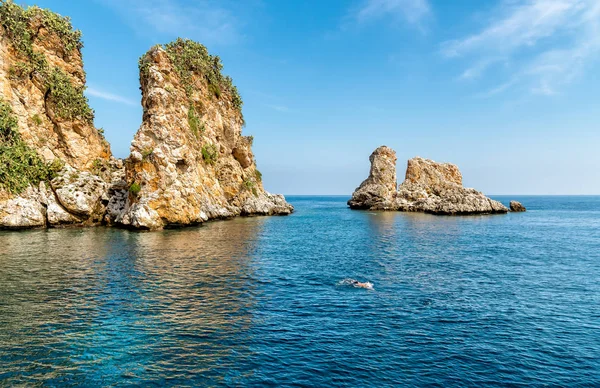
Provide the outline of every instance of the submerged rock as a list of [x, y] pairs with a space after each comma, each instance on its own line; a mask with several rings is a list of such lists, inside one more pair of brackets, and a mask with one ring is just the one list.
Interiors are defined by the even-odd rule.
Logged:
[[459, 215], [505, 213], [509, 210], [498, 201], [492, 200], [477, 190], [463, 187], [462, 182], [462, 176], [457, 166], [449, 163], [438, 163], [428, 159], [417, 157], [408, 161], [405, 180], [396, 190], [396, 180], [395, 167], [396, 155], [394, 151], [387, 147], [383, 146], [376, 149], [370, 158], [371, 164], [371, 174], [356, 190], [347, 204], [353, 209], [388, 210], [415, 212], [422, 212], [441, 215]]
[[171, 225], [194, 225], [211, 219], [226, 218], [241, 215], [261, 215], [290, 214], [294, 208], [281, 196], [274, 196], [265, 191], [262, 184], [262, 174], [258, 171], [251, 149], [253, 138], [242, 136], [243, 118], [241, 112], [241, 101], [230, 79], [220, 74], [220, 66], [204, 66], [208, 63], [218, 62], [218, 58], [210, 56], [203, 45], [182, 39], [167, 45], [153, 47], [140, 61], [140, 75], [144, 113], [143, 122], [131, 145], [131, 155], [126, 162], [126, 171], [129, 190], [123, 212], [115, 218], [117, 223], [134, 228], [158, 229]]
[[520, 202], [516, 201], [510, 201], [510, 208], [511, 212], [525, 212], [526, 210], [526, 209]]

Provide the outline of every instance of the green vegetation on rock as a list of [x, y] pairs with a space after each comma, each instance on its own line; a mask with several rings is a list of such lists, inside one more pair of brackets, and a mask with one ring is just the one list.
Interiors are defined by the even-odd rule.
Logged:
[[[197, 42], [187, 39], [178, 38], [176, 41], [160, 46], [165, 49], [176, 70], [188, 96], [191, 97], [196, 88], [193, 78], [194, 74], [204, 76], [208, 84], [209, 93], [217, 98], [221, 98], [224, 92], [229, 95], [235, 108], [241, 112], [243, 102], [236, 87], [234, 86], [231, 78], [222, 74], [223, 66], [219, 57], [215, 56], [209, 54], [205, 46]], [[139, 66], [141, 74], [147, 74], [151, 62], [146, 54], [139, 59]]]
[[56, 112], [62, 119], [75, 119], [80, 118], [87, 122], [92, 122], [94, 117], [94, 111], [88, 106], [88, 101], [84, 94], [85, 86], [76, 87], [72, 84], [68, 75], [58, 68], [54, 68], [47, 79], [47, 85], [50, 100], [55, 104]]
[[11, 0], [0, 0], [0, 24], [22, 60], [11, 67], [9, 73], [12, 79], [27, 79], [32, 77], [34, 73], [40, 76], [44, 81], [44, 93], [55, 104], [57, 116], [64, 119], [80, 119], [91, 124], [95, 114], [89, 106], [88, 101], [84, 94], [85, 86], [75, 86], [69, 76], [60, 69], [50, 66], [43, 53], [34, 50], [34, 40], [38, 38], [42, 27], [59, 38], [65, 55], [69, 55], [75, 50], [79, 50], [83, 47], [80, 31], [74, 30], [69, 18], [35, 6], [25, 9], [16, 4]]
[[63, 168], [64, 164], [58, 159], [49, 164], [45, 163], [38, 155], [35, 151], [25, 144], [18, 131], [18, 124], [17, 119], [13, 112], [11, 107], [4, 101], [0, 99], [0, 189], [15, 194], [19, 194], [30, 185], [37, 185], [41, 181], [50, 180], [55, 177], [57, 172]]
[[39, 125], [38, 126], [42, 124], [42, 120], [40, 116], [38, 114], [34, 114], [31, 118], [35, 125]]
[[[73, 29], [70, 18], [59, 15], [49, 10], [40, 8], [36, 6], [32, 6], [25, 9], [15, 3], [11, 0], [0, 0], [0, 21], [15, 48], [23, 55], [30, 58], [35, 55], [33, 48], [33, 41], [39, 32], [39, 27], [44, 27], [49, 31], [56, 34], [59, 38], [66, 54], [70, 54], [75, 49], [80, 49], [84, 46], [81, 41], [81, 31]], [[35, 24], [38, 28], [31, 28]]]
[[203, 158], [207, 164], [213, 164], [217, 161], [218, 155], [218, 151], [216, 146], [211, 144], [203, 146], [201, 151]]
[[137, 195], [141, 190], [141, 185], [136, 182], [134, 182], [129, 188], [129, 193], [130, 191], [133, 195]]
[[191, 105], [188, 110], [188, 123], [193, 134], [197, 137], [202, 133], [205, 131], [204, 122], [203, 124], [201, 120], [197, 114], [195, 108]]

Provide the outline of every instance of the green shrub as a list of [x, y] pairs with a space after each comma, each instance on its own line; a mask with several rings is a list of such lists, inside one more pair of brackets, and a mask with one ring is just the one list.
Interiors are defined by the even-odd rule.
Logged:
[[258, 182], [262, 182], [262, 174], [259, 170], [255, 170], [255, 175], [256, 179]]
[[57, 172], [65, 165], [59, 165], [56, 161], [49, 164], [44, 163], [37, 153], [32, 149], [22, 140], [18, 131], [18, 121], [11, 108], [8, 104], [0, 99], [0, 189], [14, 194], [18, 194], [24, 190], [30, 185], [37, 185], [40, 181], [49, 180], [55, 177]]
[[18, 122], [17, 118], [14, 114], [11, 107], [6, 103], [0, 99], [0, 144], [8, 143], [12, 143], [20, 139], [18, 131]]
[[9, 76], [14, 79], [21, 79], [31, 76], [31, 73], [36, 72], [44, 79], [45, 88], [44, 93], [49, 95], [56, 106], [58, 116], [64, 119], [80, 119], [92, 123], [94, 116], [93, 110], [89, 107], [87, 98], [83, 94], [85, 88], [74, 86], [69, 76], [59, 69], [50, 66], [43, 53], [34, 50], [33, 42], [39, 32], [33, 29], [33, 20], [39, 21], [48, 30], [58, 36], [67, 55], [74, 50], [80, 50], [83, 46], [81, 39], [81, 32], [73, 29], [70, 19], [41, 8], [34, 6], [25, 9], [17, 5], [11, 0], [0, 0], [0, 22], [12, 44], [24, 60], [18, 63], [9, 69]]
[[188, 123], [193, 134], [197, 137], [206, 130], [204, 124], [198, 116], [195, 109], [191, 104], [188, 110]]
[[218, 155], [218, 151], [215, 145], [209, 144], [211, 145], [206, 145], [202, 147], [201, 151], [203, 158], [207, 164], [213, 164], [217, 161]]
[[148, 76], [149, 70], [149, 68], [151, 64], [151, 60], [148, 55], [147, 53], [140, 57], [138, 61], [138, 65], [140, 73], [144, 76]]
[[256, 187], [256, 183], [251, 180], [247, 180], [249, 179], [243, 181], [242, 185], [245, 189], [250, 191], [252, 192], [254, 196], [258, 196], [258, 192]]
[[31, 118], [32, 121], [38, 126], [42, 124], [42, 120], [40, 116], [38, 114], [34, 114]]
[[129, 188], [129, 192], [133, 194], [133, 195], [137, 195], [141, 190], [141, 185], [136, 182], [133, 182]]
[[100, 176], [99, 175], [108, 168], [107, 163], [105, 160], [98, 158], [93, 161], [92, 166], [92, 172], [96, 175]]
[[209, 90], [211, 94], [213, 94], [216, 98], [220, 98], [221, 96], [221, 90], [219, 86], [211, 83], [210, 85], [209, 83]]
[[[162, 46], [166, 51], [174, 66], [182, 82], [188, 96], [190, 98], [195, 89], [193, 74], [204, 76], [209, 86], [209, 92], [216, 97], [220, 98], [223, 92], [228, 93], [235, 108], [241, 112], [243, 102], [236, 87], [233, 84], [231, 77], [225, 76], [222, 73], [223, 66], [219, 57], [215, 56], [209, 54], [205, 46], [197, 42], [187, 39], [179, 38], [175, 41]], [[150, 61], [146, 54], [139, 60], [140, 71], [146, 74]]]
[[69, 54], [75, 49], [80, 50], [83, 46], [81, 39], [81, 31], [73, 29], [70, 18], [64, 17], [49, 10], [40, 8], [36, 6], [31, 6], [25, 9], [15, 3], [11, 0], [0, 0], [0, 23], [4, 28], [14, 47], [18, 50], [21, 55], [30, 58], [34, 55], [33, 46], [33, 41], [39, 31], [33, 31], [31, 24], [32, 20], [36, 19], [49, 31], [57, 35], [61, 41], [65, 54]]
[[93, 122], [94, 114], [93, 110], [89, 107], [87, 97], [83, 94], [85, 87], [77, 87], [73, 85], [68, 75], [58, 68], [54, 68], [47, 79], [47, 86], [50, 100], [53, 102], [56, 108], [56, 114], [63, 119], [80, 119], [89, 123]]
[[9, 68], [9, 76], [11, 79], [18, 80], [22, 79], [29, 78], [34, 69], [32, 63], [20, 61], [15, 64]]
[[49, 170], [49, 180], [54, 179], [58, 174], [65, 166], [65, 162], [62, 160], [58, 158], [56, 158], [51, 162], [47, 165]]
[[141, 151], [142, 159], [145, 160], [153, 153], [153, 148], [150, 148], [150, 147]]

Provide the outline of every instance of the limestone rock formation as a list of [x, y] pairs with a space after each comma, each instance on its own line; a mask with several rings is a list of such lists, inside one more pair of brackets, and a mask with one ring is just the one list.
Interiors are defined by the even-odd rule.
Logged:
[[96, 174], [106, 166], [114, 166], [109, 145], [93, 124], [93, 113], [83, 93], [85, 86], [85, 75], [82, 62], [80, 32], [73, 30], [69, 19], [37, 7], [23, 8], [10, 1], [1, 1], [0, 6], [0, 228], [25, 228], [72, 224], [95, 223], [106, 201], [108, 184]]
[[525, 212], [526, 210], [526, 209], [520, 202], [516, 201], [510, 201], [509, 207], [510, 207], [511, 212]]
[[395, 210], [395, 195], [397, 190], [396, 171], [396, 163], [397, 159], [395, 151], [388, 147], [383, 146], [376, 149], [369, 158], [371, 165], [369, 176], [356, 190], [348, 203], [351, 208], [358, 209], [389, 210]]
[[205, 47], [195, 42], [180, 39], [168, 45], [155, 47], [140, 59], [140, 77], [143, 95], [143, 123], [131, 144], [131, 154], [125, 165], [112, 157], [108, 143], [93, 123], [94, 114], [84, 94], [85, 80], [81, 52], [81, 32], [73, 30], [69, 19], [37, 7], [22, 8], [11, 1], [0, 0], [0, 228], [24, 228], [73, 225], [117, 224], [135, 228], [158, 229], [171, 225], [190, 225], [213, 219], [244, 215], [290, 214], [293, 210], [282, 195], [272, 195], [265, 191], [252, 151], [253, 137], [242, 137], [241, 99], [230, 78], [221, 74], [222, 65], [218, 57], [209, 55]]
[[192, 41], [179, 39], [171, 44], [153, 47], [140, 61], [140, 75], [142, 94], [143, 122], [131, 145], [131, 154], [125, 163], [129, 191], [123, 211], [116, 219], [120, 224], [136, 228], [159, 229], [167, 226], [196, 224], [212, 219], [244, 215], [259, 215], [288, 214], [294, 210], [282, 196], [271, 195], [263, 189], [261, 173], [257, 169], [251, 149], [253, 138], [242, 136], [243, 120], [239, 96], [229, 77], [224, 77], [220, 72], [222, 66], [218, 58], [209, 55], [205, 47]]
[[90, 169], [96, 159], [108, 160], [111, 154], [109, 145], [93, 124], [94, 113], [89, 106], [83, 92], [85, 88], [85, 74], [82, 63], [80, 32], [73, 29], [69, 20], [49, 11], [34, 7], [24, 9], [9, 1], [0, 4], [0, 93], [4, 101], [10, 105], [18, 121], [18, 130], [22, 139], [26, 145], [33, 149], [47, 162], [57, 159], [78, 169]]
[[475, 189], [464, 188], [462, 184], [462, 176], [457, 166], [447, 163], [437, 163], [431, 160], [418, 157], [409, 160], [404, 181], [396, 190], [396, 180], [395, 167], [396, 155], [394, 151], [387, 147], [381, 146], [370, 156], [371, 166], [371, 174], [356, 190], [347, 204], [353, 209], [390, 210], [413, 212], [422, 212], [441, 215], [459, 215], [505, 213], [509, 210], [498, 201], [494, 201]]

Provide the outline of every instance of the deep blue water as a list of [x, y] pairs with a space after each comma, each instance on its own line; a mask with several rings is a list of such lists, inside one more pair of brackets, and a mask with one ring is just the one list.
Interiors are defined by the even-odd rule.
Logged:
[[[483, 385], [600, 386], [600, 197], [517, 197], [497, 197], [506, 204], [510, 198], [523, 201], [528, 213], [491, 216], [443, 217], [415, 214], [350, 211], [343, 197], [289, 197], [297, 212], [289, 217], [247, 218], [209, 223], [201, 227], [143, 233], [105, 228], [0, 232], [0, 385], [167, 386], [348, 386], [352, 385], [479, 386]], [[374, 283], [374, 291], [338, 285], [346, 277]]]

